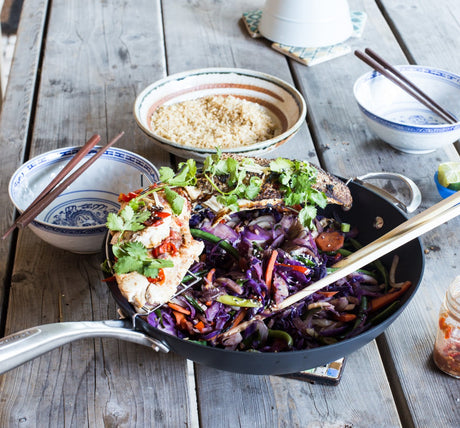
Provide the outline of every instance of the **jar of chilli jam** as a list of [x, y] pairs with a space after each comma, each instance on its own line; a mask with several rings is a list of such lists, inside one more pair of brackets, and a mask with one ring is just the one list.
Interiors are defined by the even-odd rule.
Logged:
[[439, 313], [439, 324], [433, 354], [434, 361], [438, 368], [444, 372], [456, 378], [460, 378], [460, 276], [457, 276], [450, 285], [447, 291]]

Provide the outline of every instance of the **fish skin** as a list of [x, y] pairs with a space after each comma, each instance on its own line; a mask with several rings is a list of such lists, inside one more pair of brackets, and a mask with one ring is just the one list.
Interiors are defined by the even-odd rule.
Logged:
[[[312, 187], [317, 190], [322, 192], [326, 195], [328, 203], [332, 204], [341, 205], [346, 210], [350, 209], [353, 203], [351, 192], [344, 182], [338, 178], [328, 173], [321, 168], [306, 161], [303, 161], [317, 170], [317, 181]], [[253, 175], [259, 175], [263, 180], [263, 184], [260, 192], [251, 203], [243, 200], [240, 204], [240, 209], [254, 209], [263, 207], [269, 205], [278, 205], [283, 203], [283, 196], [276, 183], [270, 181], [269, 174], [265, 174], [249, 173]], [[203, 174], [198, 174], [195, 188], [200, 190], [198, 197], [191, 196], [192, 201], [202, 202], [207, 200], [217, 193]], [[264, 168], [268, 168], [272, 159], [252, 157], [256, 164]], [[240, 155], [222, 154], [223, 159], [230, 157], [238, 161], [249, 158]], [[228, 190], [227, 184], [221, 181], [219, 186], [223, 192]]]

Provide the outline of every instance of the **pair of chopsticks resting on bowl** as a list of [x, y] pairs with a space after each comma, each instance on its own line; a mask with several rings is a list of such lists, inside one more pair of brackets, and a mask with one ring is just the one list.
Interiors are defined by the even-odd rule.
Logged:
[[306, 288], [295, 293], [265, 312], [257, 315], [222, 334], [224, 338], [246, 329], [248, 325], [257, 320], [263, 320], [293, 305], [338, 280], [352, 273], [427, 232], [460, 215], [460, 190], [448, 198], [443, 200], [406, 221], [371, 243], [341, 260], [333, 266], [336, 270]]
[[372, 50], [367, 47], [364, 52], [357, 50], [354, 53], [357, 57], [374, 69], [390, 80], [429, 109], [448, 123], [453, 124], [459, 122], [456, 118], [437, 103], [430, 97], [412, 82], [408, 79], [394, 67]]
[[93, 135], [58, 174], [46, 187], [29, 206], [15, 221], [3, 235], [2, 240], [6, 239], [15, 228], [24, 228], [31, 222], [58, 196], [96, 161], [102, 154], [119, 140], [125, 133], [121, 132], [105, 146], [97, 152], [86, 162], [66, 178], [66, 177], [77, 165], [96, 145], [101, 139], [100, 135]]

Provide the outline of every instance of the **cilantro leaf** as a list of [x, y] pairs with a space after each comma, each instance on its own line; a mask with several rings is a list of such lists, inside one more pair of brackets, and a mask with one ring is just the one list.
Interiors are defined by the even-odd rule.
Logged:
[[159, 272], [159, 269], [164, 268], [173, 267], [174, 265], [172, 261], [171, 260], [161, 259], [152, 259], [152, 261], [148, 264], [144, 266], [143, 274], [148, 277], [154, 278], [158, 276]]
[[154, 259], [149, 256], [147, 248], [141, 242], [127, 242], [121, 245], [113, 246], [113, 251], [117, 260], [114, 265], [114, 270], [116, 274], [123, 274], [136, 271], [139, 273], [148, 277], [156, 277], [160, 268], [173, 267], [174, 265], [171, 260], [159, 259]]
[[121, 217], [114, 213], [109, 213], [107, 217], [107, 222], [106, 224], [109, 229], [113, 231], [122, 231], [124, 226], [124, 221]]
[[143, 223], [150, 217], [151, 213], [147, 210], [142, 211], [137, 213], [128, 203], [118, 215], [113, 213], [109, 213], [106, 225], [110, 230], [122, 232], [127, 231], [136, 231], [144, 229], [145, 227]]
[[162, 183], [168, 184], [172, 186], [185, 186], [194, 185], [196, 182], [196, 163], [193, 159], [189, 159], [185, 162], [181, 162], [178, 167], [179, 171], [176, 175], [171, 168], [167, 167], [161, 167], [159, 173], [160, 171], [160, 179]]
[[165, 196], [168, 202], [169, 203], [174, 214], [178, 215], [182, 212], [185, 201], [184, 197], [181, 196], [176, 192], [167, 187], [165, 187]]
[[123, 245], [122, 250], [127, 254], [140, 260], [145, 261], [149, 259], [148, 254], [148, 253], [145, 246], [140, 242], [135, 241], [133, 242], [127, 242]]
[[309, 229], [314, 231], [315, 227], [313, 221], [316, 216], [317, 212], [317, 208], [312, 206], [308, 205], [301, 209], [301, 210], [298, 215], [299, 220], [301, 223], [303, 225]]
[[159, 177], [161, 182], [167, 183], [168, 181], [174, 177], [175, 173], [173, 169], [172, 168], [163, 166], [164, 167], [160, 167], [159, 172]]
[[309, 199], [320, 207], [325, 208], [327, 204], [327, 198], [325, 194], [315, 189], [312, 189]]
[[245, 197], [251, 200], [253, 200], [259, 193], [261, 189], [262, 184], [262, 180], [261, 178], [256, 176], [252, 176], [249, 181], [249, 185], [245, 187], [244, 192]]
[[143, 262], [128, 255], [127, 256], [123, 256], [118, 259], [114, 265], [114, 269], [117, 274], [124, 274], [135, 271], [139, 272], [143, 270]]

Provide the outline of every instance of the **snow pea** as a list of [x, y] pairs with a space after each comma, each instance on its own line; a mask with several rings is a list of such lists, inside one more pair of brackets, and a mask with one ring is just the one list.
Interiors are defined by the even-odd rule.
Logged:
[[255, 300], [230, 295], [226, 294], [228, 295], [222, 295], [218, 296], [216, 300], [221, 303], [224, 304], [231, 306], [244, 307], [260, 307], [261, 303]]

